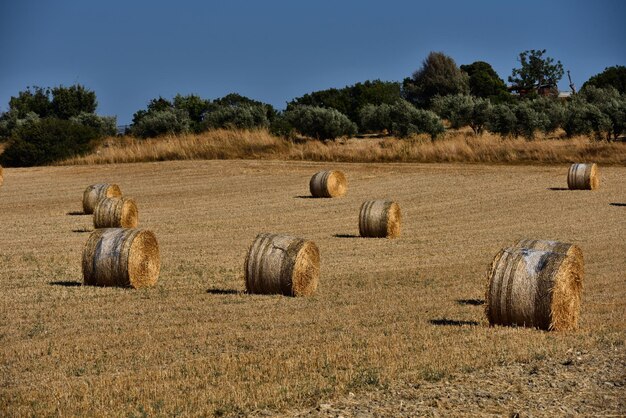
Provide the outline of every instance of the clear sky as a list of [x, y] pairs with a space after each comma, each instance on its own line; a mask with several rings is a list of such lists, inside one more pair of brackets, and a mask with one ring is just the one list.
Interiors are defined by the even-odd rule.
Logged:
[[[312, 91], [344, 86], [371, 79], [400, 81], [418, 68], [430, 51], [440, 51], [454, 58], [459, 66], [479, 60], [489, 62], [505, 81], [517, 63], [518, 53], [530, 49], [547, 49], [547, 55], [559, 60], [568, 68], [577, 87], [607, 66], [626, 65], [626, 1], [616, 0], [436, 1], [298, 0], [232, 1], [62, 0], [0, 0], [0, 111], [7, 111], [10, 97], [29, 86], [66, 86], [79, 83], [96, 92], [99, 104], [97, 112], [102, 115], [117, 115], [119, 124], [130, 123], [133, 113], [145, 107], [150, 99], [160, 96], [171, 98], [176, 94], [195, 94], [212, 99], [234, 92], [269, 103], [280, 109], [293, 98]], [[567, 76], [560, 83], [561, 90], [567, 90]]]

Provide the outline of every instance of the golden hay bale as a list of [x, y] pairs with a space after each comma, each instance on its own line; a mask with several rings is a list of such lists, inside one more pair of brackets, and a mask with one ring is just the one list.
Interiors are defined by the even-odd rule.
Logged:
[[0, 168], [0, 187], [3, 183], [3, 169], [1, 165]]
[[284, 235], [261, 233], [256, 237], [249, 250], [245, 262], [245, 280], [247, 292], [253, 294], [282, 294], [288, 296], [306, 296], [311, 295], [316, 291], [319, 279], [320, 263], [319, 249], [313, 241]]
[[155, 284], [159, 275], [160, 267], [160, 259], [158, 243], [154, 234], [150, 230], [115, 228], [98, 229], [91, 233], [83, 249], [82, 265], [84, 284], [102, 286], [116, 286], [138, 288], [151, 286]]
[[584, 263], [583, 254], [581, 248], [574, 244], [566, 243], [557, 241], [525, 239], [521, 239], [512, 246], [514, 248], [523, 248], [546, 251], [564, 254], [574, 257], [580, 265], [579, 268], [583, 275]]
[[93, 219], [95, 228], [136, 228], [138, 224], [138, 212], [136, 204], [132, 198], [122, 197], [112, 197], [101, 199], [96, 205]]
[[593, 164], [572, 164], [569, 169], [567, 178], [568, 188], [572, 190], [576, 189], [581, 190], [594, 190], [598, 188], [600, 183], [599, 172], [597, 166], [594, 162]]
[[312, 197], [322, 197], [329, 198], [342, 196], [346, 193], [347, 185], [347, 180], [343, 172], [335, 170], [328, 171], [321, 171], [316, 173], [311, 177], [309, 186]]
[[119, 185], [102, 183], [100, 184], [94, 184], [87, 187], [84, 192], [83, 197], [83, 210], [85, 214], [92, 214], [97, 203], [102, 199], [108, 197], [121, 197], [122, 195]]
[[490, 325], [513, 325], [560, 331], [575, 329], [578, 322], [581, 299], [583, 273], [579, 261], [573, 256], [561, 253], [524, 248], [505, 248], [496, 255], [488, 272], [488, 284], [485, 298], [486, 302], [485, 311]]
[[359, 230], [362, 237], [394, 238], [400, 236], [401, 218], [400, 206], [395, 202], [384, 200], [371, 200], [363, 203], [360, 209], [359, 222]]

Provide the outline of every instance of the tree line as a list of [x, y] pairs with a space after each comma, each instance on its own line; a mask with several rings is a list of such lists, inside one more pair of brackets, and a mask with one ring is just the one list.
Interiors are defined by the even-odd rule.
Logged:
[[[302, 136], [324, 140], [358, 134], [379, 133], [403, 137], [424, 133], [435, 139], [445, 131], [444, 119], [454, 128], [469, 126], [478, 136], [486, 130], [504, 136], [522, 136], [532, 140], [538, 132], [551, 132], [562, 128], [567, 136], [586, 135], [608, 140], [616, 139], [626, 131], [626, 66], [609, 67], [585, 82], [581, 90], [566, 100], [559, 99], [557, 85], [564, 75], [563, 64], [545, 55], [546, 50], [529, 50], [519, 54], [519, 67], [512, 70], [508, 88], [489, 63], [479, 61], [458, 67], [452, 58], [440, 52], [431, 52], [414, 73], [400, 82], [372, 80], [337, 89], [333, 88], [309, 93], [291, 100], [284, 111], [278, 111], [271, 105], [234, 93], [212, 100], [195, 95], [177, 95], [171, 100], [161, 97], [150, 100], [146, 108], [136, 111], [127, 134], [144, 139], [169, 134], [199, 133], [206, 130], [224, 128], [255, 129], [264, 128], [276, 135], [291, 138]], [[96, 115], [97, 102], [95, 93], [80, 85], [50, 88], [30, 87], [9, 100], [9, 110], [0, 115], [0, 140], [10, 141], [0, 159], [0, 163], [9, 166], [39, 165], [91, 151], [100, 138], [116, 134], [116, 118]]]

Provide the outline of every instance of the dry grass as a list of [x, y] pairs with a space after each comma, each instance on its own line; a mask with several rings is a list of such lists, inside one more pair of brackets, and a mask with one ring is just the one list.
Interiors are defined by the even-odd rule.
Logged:
[[292, 142], [270, 135], [266, 130], [250, 131], [216, 130], [197, 135], [171, 136], [146, 140], [127, 138], [110, 138], [92, 154], [84, 157], [70, 159], [61, 163], [65, 165], [140, 162], [174, 160], [209, 159], [268, 159], [355, 162], [429, 162], [510, 163], [568, 163], [592, 161], [602, 165], [626, 165], [626, 143], [612, 143], [581, 137], [566, 140], [556, 136], [529, 141], [522, 139], [503, 139], [499, 136], [487, 133], [478, 137], [464, 131], [450, 131], [442, 138], [433, 142], [425, 136], [404, 140], [393, 138], [355, 138], [326, 143], [319, 141]]
[[[626, 244], [624, 167], [604, 167], [602, 188], [594, 192], [565, 190], [567, 167], [391, 164], [331, 164], [349, 177], [350, 191], [341, 199], [307, 199], [309, 177], [329, 164], [302, 162], [244, 161], [179, 161], [117, 165], [6, 169], [0, 196], [2, 227], [0, 253], [0, 411], [11, 416], [109, 416], [245, 414], [264, 409], [289, 413], [293, 408], [310, 407], [353, 391], [358, 396], [381, 392], [398, 382], [408, 382], [404, 394], [416, 396], [431, 382], [450, 383], [437, 392], [440, 397], [467, 380], [469, 394], [478, 392], [472, 381], [484, 382], [483, 391], [551, 378], [543, 362], [550, 358], [574, 381], [585, 381], [576, 366], [561, 366], [566, 357], [600, 360], [612, 353], [624, 354]], [[497, 250], [524, 236], [576, 243], [584, 250], [586, 268], [580, 329], [576, 332], [550, 333], [529, 329], [488, 326], [481, 307], [486, 271]], [[142, 224], [158, 236], [162, 265], [161, 274], [155, 288], [138, 290], [81, 286], [81, 255], [92, 221], [90, 216], [79, 216], [84, 186], [95, 182], [115, 182], [142, 204]], [[243, 294], [243, 265], [247, 248], [261, 230], [288, 233], [314, 240], [321, 252], [321, 274], [317, 293], [307, 299]], [[389, 198], [400, 203], [403, 213], [403, 235], [396, 240], [358, 238], [358, 211], [360, 203], [371, 198]], [[620, 407], [619, 388], [600, 383], [596, 386], [574, 387], [555, 404], [566, 406], [582, 395], [589, 415]], [[509, 415], [506, 398], [486, 399], [495, 415]], [[508, 370], [527, 370], [519, 378], [503, 372]], [[560, 385], [540, 394], [561, 394]], [[560, 416], [559, 408], [541, 412]], [[410, 400], [395, 398], [394, 406]], [[498, 376], [481, 374], [498, 369]]]

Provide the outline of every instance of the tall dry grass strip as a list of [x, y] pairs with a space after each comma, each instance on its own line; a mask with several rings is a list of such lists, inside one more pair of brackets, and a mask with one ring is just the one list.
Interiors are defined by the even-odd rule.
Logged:
[[136, 228], [138, 224], [138, 211], [136, 203], [133, 198], [123, 197], [112, 197], [101, 199], [96, 205], [93, 219], [95, 228]]
[[122, 195], [121, 191], [118, 185], [114, 184], [101, 183], [88, 186], [85, 190], [83, 196], [83, 210], [85, 214], [92, 214], [96, 205], [101, 199], [109, 197], [121, 197]]
[[327, 198], [339, 197], [345, 195], [347, 188], [347, 180], [343, 172], [336, 170], [331, 170], [327, 171], [321, 171], [314, 174], [310, 180], [309, 186], [312, 197]]
[[114, 286], [138, 288], [153, 286], [158, 279], [160, 268], [160, 259], [158, 243], [154, 233], [148, 230], [116, 228], [98, 229], [91, 233], [83, 249], [82, 266], [84, 284], [100, 286]]
[[485, 311], [490, 325], [513, 325], [560, 331], [577, 328], [580, 307], [583, 273], [575, 257], [562, 253], [524, 248], [505, 248], [496, 255], [488, 272], [488, 282]]
[[308, 296], [314, 294], [318, 286], [320, 267], [320, 258], [319, 249], [313, 241], [285, 235], [261, 233], [255, 239], [248, 252], [245, 262], [245, 281], [247, 292], [253, 294], [280, 294], [288, 296]]
[[596, 163], [588, 164], [583, 164], [579, 163], [577, 164], [572, 164], [569, 169], [567, 178], [568, 188], [572, 190], [594, 190], [598, 188], [600, 183], [599, 172]]
[[373, 200], [366, 201], [361, 205], [359, 217], [359, 229], [361, 237], [391, 238], [395, 238], [400, 235], [401, 223], [401, 214], [399, 205], [395, 202], [386, 200]]

